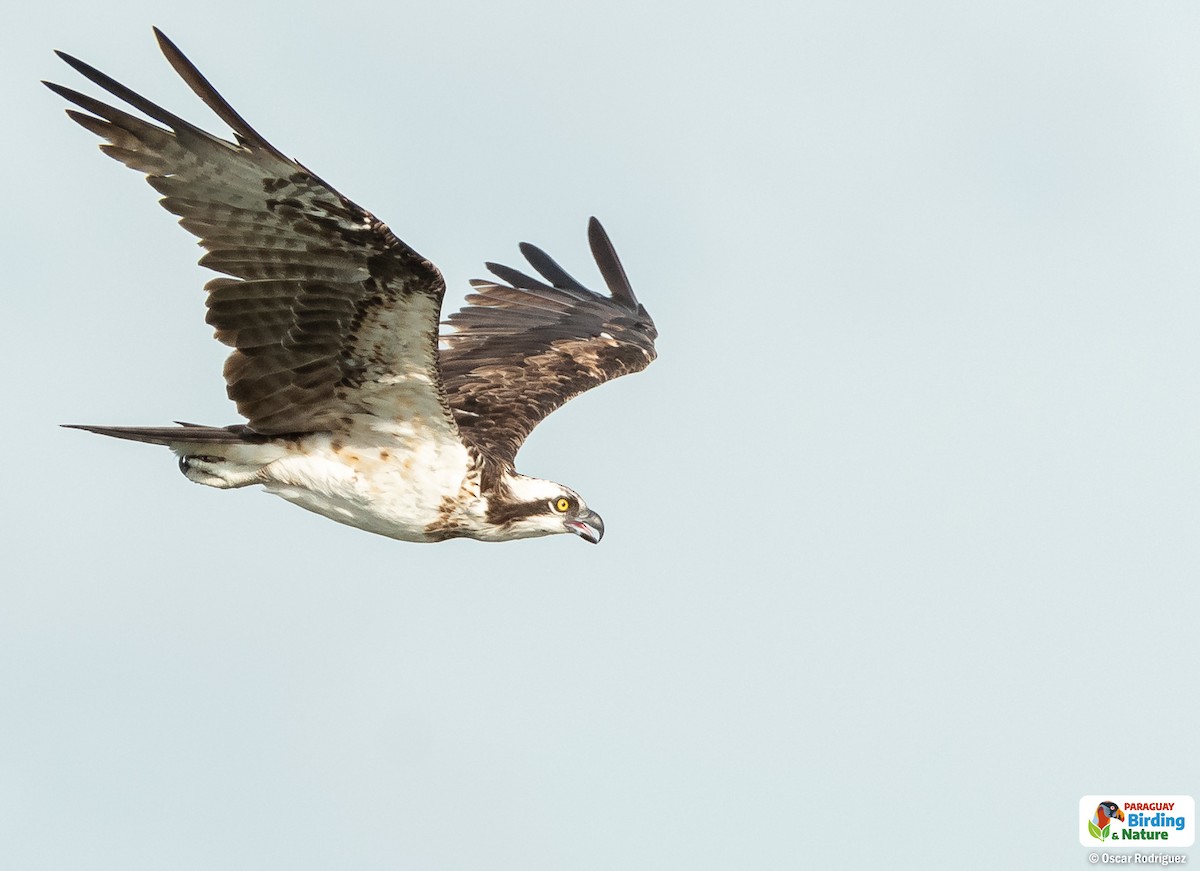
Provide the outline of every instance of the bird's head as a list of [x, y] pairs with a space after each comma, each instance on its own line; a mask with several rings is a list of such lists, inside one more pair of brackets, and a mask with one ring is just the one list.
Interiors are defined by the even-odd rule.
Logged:
[[1125, 816], [1123, 812], [1114, 802], [1108, 801], [1099, 804], [1097, 811], [1097, 820], [1101, 827], [1106, 824], [1108, 819], [1116, 819], [1123, 822], [1125, 821]]
[[499, 539], [510, 539], [534, 537], [563, 533], [572, 533], [593, 544], [599, 543], [604, 533], [603, 519], [588, 507], [578, 493], [560, 484], [547, 480], [512, 474], [489, 500], [485, 517], [497, 530]]

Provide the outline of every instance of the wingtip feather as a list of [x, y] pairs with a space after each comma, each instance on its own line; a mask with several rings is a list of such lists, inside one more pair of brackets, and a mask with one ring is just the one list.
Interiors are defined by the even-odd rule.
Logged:
[[593, 255], [609, 289], [615, 299], [629, 305], [636, 307], [638, 303], [622, 264], [607, 233], [598, 219], [593, 215], [588, 221], [588, 238]]
[[537, 246], [522, 242], [519, 247], [522, 254], [535, 270], [550, 282], [555, 288], [580, 293], [590, 293], [586, 287], [571, 275], [547, 253]]
[[68, 88], [53, 81], [43, 80], [40, 82], [54, 93], [67, 99], [70, 99], [69, 94], [74, 93]]
[[272, 145], [248, 123], [216, 89], [179, 47], [157, 27], [151, 27], [161, 52], [175, 71], [195, 94], [223, 121], [227, 124], [241, 142], [257, 147], [282, 160], [287, 161], [286, 156]]

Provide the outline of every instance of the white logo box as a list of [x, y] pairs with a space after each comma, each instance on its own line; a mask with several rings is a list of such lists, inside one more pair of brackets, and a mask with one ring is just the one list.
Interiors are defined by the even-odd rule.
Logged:
[[[1182, 795], [1153, 795], [1098, 794], [1081, 797], [1078, 823], [1080, 844], [1093, 848], [1167, 851], [1192, 846], [1195, 839], [1196, 818], [1194, 797]], [[1101, 841], [1090, 834], [1088, 825], [1102, 802], [1113, 802], [1125, 815], [1125, 821], [1113, 820], [1109, 837]]]

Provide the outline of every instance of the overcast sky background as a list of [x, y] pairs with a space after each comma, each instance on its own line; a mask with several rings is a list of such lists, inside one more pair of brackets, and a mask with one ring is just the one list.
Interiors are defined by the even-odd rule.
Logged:
[[[737, 3], [551, 2], [340, 4], [65, 4], [50, 0], [0, 27], [4, 266], [3, 579], [0, 583], [0, 864], [6, 869], [508, 869], [1059, 868], [1085, 864], [1075, 813], [1084, 793], [1197, 793], [1197, 704], [1200, 446], [1200, 5], [1190, 2]], [[226, 134], [156, 51], [151, 23], [170, 34], [251, 124], [382, 219], [446, 273], [453, 308], [486, 259], [516, 263], [518, 241], [538, 243], [579, 277], [599, 282], [585, 244], [588, 215], [602, 218], [661, 334], [657, 364], [573, 402], [538, 428], [518, 459], [521, 470], [574, 486], [607, 521], [599, 548], [569, 536], [499, 545], [399, 543], [340, 526], [253, 490], [222, 492], [187, 483], [166, 451], [56, 428], [57, 423], [235, 422], [204, 313], [199, 251], [135, 174], [102, 156], [39, 78], [99, 93], [50, 53], [71, 51], [183, 116]]]

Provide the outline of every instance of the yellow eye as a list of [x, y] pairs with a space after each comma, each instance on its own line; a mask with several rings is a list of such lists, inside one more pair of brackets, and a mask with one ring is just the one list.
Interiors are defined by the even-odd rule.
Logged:
[[572, 501], [565, 497], [559, 497], [553, 504], [554, 509], [560, 513], [566, 513], [572, 508]]

